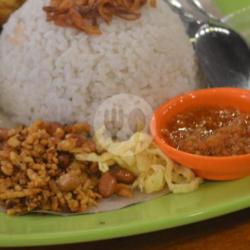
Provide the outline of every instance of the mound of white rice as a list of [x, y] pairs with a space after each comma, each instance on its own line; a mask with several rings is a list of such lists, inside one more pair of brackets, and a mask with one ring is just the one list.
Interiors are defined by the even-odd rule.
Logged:
[[154, 108], [169, 98], [181, 92], [187, 91], [198, 87], [197, 67], [195, 63], [193, 51], [180, 20], [162, 0], [158, 0], [157, 9], [147, 6], [142, 8], [142, 17], [135, 21], [127, 21], [117, 18], [112, 21], [111, 25], [101, 24], [102, 36], [90, 36], [70, 28], [62, 28], [46, 21], [46, 15], [41, 8], [50, 0], [28, 0], [25, 5], [14, 14], [5, 26], [0, 38], [0, 105], [5, 112], [14, 116], [15, 122], [28, 123], [33, 120], [38, 119], [52, 120], [65, 123], [77, 121], [90, 120], [96, 109], [106, 98], [119, 93], [130, 93], [144, 98]]

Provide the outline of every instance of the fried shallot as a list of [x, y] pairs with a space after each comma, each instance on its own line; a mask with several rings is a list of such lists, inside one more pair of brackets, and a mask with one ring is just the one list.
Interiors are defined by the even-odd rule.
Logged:
[[140, 8], [148, 3], [151, 7], [156, 7], [156, 0], [51, 0], [50, 5], [46, 6], [43, 8], [47, 15], [47, 20], [55, 23], [56, 25], [64, 27], [71, 27], [84, 32], [90, 35], [100, 35], [101, 31], [98, 22], [100, 19], [109, 24], [114, 16], [116, 16], [126, 20], [135, 20], [139, 18], [141, 14], [139, 13]]

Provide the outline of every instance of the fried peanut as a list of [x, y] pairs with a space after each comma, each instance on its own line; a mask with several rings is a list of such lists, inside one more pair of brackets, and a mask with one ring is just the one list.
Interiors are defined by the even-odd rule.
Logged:
[[117, 183], [116, 178], [113, 176], [108, 172], [105, 172], [107, 173], [103, 174], [99, 182], [98, 188], [101, 195], [106, 198], [112, 196], [115, 192], [116, 187]]
[[116, 194], [120, 196], [128, 198], [132, 198], [133, 197], [133, 193], [131, 188], [127, 185], [123, 184], [118, 183], [120, 184], [117, 184], [115, 191]]
[[72, 160], [72, 155], [68, 153], [64, 152], [59, 152], [58, 156], [57, 159], [58, 157], [58, 162], [60, 167], [65, 168], [69, 166]]
[[65, 192], [69, 192], [75, 190], [81, 183], [80, 178], [78, 176], [68, 173], [59, 177], [58, 181], [57, 179], [57, 184], [60, 190], [60, 191]]
[[133, 173], [128, 170], [122, 168], [117, 166], [114, 166], [110, 171], [110, 172], [117, 180], [119, 182], [126, 184], [131, 184], [135, 181], [136, 177], [133, 174]]

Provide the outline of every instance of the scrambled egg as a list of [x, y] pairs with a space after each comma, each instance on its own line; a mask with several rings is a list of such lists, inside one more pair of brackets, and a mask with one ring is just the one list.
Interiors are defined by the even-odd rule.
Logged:
[[[138, 132], [133, 135], [129, 140], [122, 142], [112, 142], [111, 139], [107, 141], [105, 147], [106, 151], [100, 155], [95, 153], [85, 154], [80, 154], [76, 156], [77, 160], [82, 161], [98, 162], [100, 171], [105, 172], [109, 170], [109, 167], [115, 164], [132, 172], [138, 177], [133, 184], [133, 188], [138, 188], [140, 191], [148, 194], [160, 191], [167, 187], [172, 193], [180, 193], [189, 192], [197, 189], [202, 182], [201, 178], [196, 177], [194, 173], [189, 169], [178, 165], [171, 160], [164, 154], [161, 151], [152, 141], [149, 135]], [[96, 144], [102, 142], [101, 145], [103, 145], [104, 137], [101, 131], [96, 133]], [[147, 147], [142, 147], [145, 143], [149, 143]], [[141, 147], [141, 151], [137, 149]]]

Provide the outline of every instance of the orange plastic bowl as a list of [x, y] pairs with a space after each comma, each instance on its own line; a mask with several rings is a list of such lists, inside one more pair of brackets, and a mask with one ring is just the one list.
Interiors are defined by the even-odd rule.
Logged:
[[156, 110], [151, 121], [151, 132], [156, 142], [164, 153], [178, 163], [179, 163], [194, 170], [197, 175], [205, 179], [216, 180], [229, 180], [241, 178], [250, 175], [250, 154], [235, 156], [225, 156], [221, 157], [207, 156], [203, 156], [192, 154], [178, 150], [167, 143], [163, 136], [161, 131], [165, 128], [168, 120], [177, 114], [196, 107], [208, 106], [217, 107], [223, 107], [228, 108], [229, 106], [240, 110], [243, 112], [250, 112], [250, 90], [246, 90], [233, 88], [215, 88], [213, 89], [207, 89], [195, 91], [178, 96], [165, 103]]

